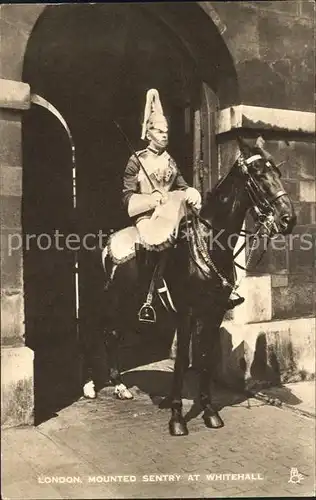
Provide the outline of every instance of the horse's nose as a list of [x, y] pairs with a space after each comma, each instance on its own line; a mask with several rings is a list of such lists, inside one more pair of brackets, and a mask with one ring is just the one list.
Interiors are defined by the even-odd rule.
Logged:
[[283, 233], [288, 234], [290, 234], [296, 223], [296, 216], [294, 215], [292, 216], [288, 214], [284, 214], [280, 219], [280, 223]]
[[291, 217], [289, 214], [286, 214], [282, 216], [281, 219], [281, 224], [285, 225], [286, 227], [289, 224]]

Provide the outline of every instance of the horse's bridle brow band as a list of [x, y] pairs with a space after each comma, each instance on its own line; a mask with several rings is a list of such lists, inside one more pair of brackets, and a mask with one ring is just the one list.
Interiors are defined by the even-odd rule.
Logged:
[[[263, 201], [259, 199], [258, 194], [261, 192], [257, 185], [257, 183], [249, 174], [249, 180], [246, 185], [248, 193], [254, 204], [259, 204], [266, 205], [274, 204], [277, 200], [283, 196], [289, 196], [284, 190], [279, 190], [274, 197], [269, 200]], [[264, 159], [261, 154], [256, 154], [244, 160], [245, 165], [249, 165], [255, 161]]]
[[256, 154], [252, 156], [251, 157], [244, 160], [245, 164], [248, 165], [249, 165], [255, 161], [262, 159], [263, 159], [261, 155], [260, 154]]

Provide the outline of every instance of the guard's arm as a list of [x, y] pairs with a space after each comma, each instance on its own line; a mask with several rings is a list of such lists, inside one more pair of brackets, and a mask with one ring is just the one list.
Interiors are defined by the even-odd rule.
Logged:
[[123, 180], [122, 199], [123, 205], [127, 210], [129, 203], [130, 199], [133, 194], [139, 192], [139, 186], [138, 179], [139, 167], [131, 157], [127, 164], [124, 174]]
[[199, 192], [194, 188], [189, 186], [185, 180], [184, 179], [179, 169], [177, 167], [177, 175], [174, 182], [173, 187], [173, 189], [186, 191], [186, 198], [185, 198], [188, 203], [188, 204], [193, 205], [198, 211], [201, 207], [201, 196]]
[[134, 193], [130, 198], [128, 205], [128, 213], [130, 217], [134, 217], [138, 215], [142, 214], [154, 209], [160, 202], [153, 194], [140, 194]]
[[134, 217], [153, 209], [161, 202], [161, 196], [159, 193], [149, 194], [139, 194], [139, 183], [138, 181], [139, 167], [131, 156], [124, 173], [122, 199], [124, 207], [126, 208], [130, 217]]

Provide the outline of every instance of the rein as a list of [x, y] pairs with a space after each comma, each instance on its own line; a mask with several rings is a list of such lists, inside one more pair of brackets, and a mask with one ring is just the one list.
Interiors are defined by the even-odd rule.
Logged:
[[[201, 229], [200, 225], [201, 223], [197, 217], [192, 220], [193, 227], [190, 231], [189, 220], [187, 210], [185, 210], [185, 215], [187, 231], [187, 239], [190, 256], [192, 260], [199, 269], [206, 279], [211, 279], [211, 272], [214, 271], [221, 281], [222, 286], [230, 288], [233, 293], [237, 296], [240, 297], [237, 291], [240, 285], [240, 281], [238, 284], [231, 284], [226, 277], [221, 272], [210, 257], [206, 242], [201, 234]], [[246, 271], [253, 256], [253, 252], [255, 248], [253, 243], [247, 259], [246, 267], [244, 268], [235, 262], [235, 256], [233, 256], [233, 262], [235, 266], [240, 267]], [[197, 249], [200, 257], [205, 265], [206, 269], [199, 263], [198, 258], [194, 254], [194, 241], [195, 239]], [[251, 233], [254, 237], [260, 232], [260, 226], [256, 233]], [[262, 255], [257, 263], [261, 261]], [[240, 253], [240, 249], [238, 253]]]

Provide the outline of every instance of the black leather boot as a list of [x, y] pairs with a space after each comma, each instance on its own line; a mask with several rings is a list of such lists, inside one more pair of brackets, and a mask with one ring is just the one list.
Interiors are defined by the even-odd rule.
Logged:
[[168, 312], [172, 311], [176, 312], [176, 308], [173, 301], [170, 290], [166, 281], [164, 277], [166, 268], [170, 254], [173, 250], [173, 248], [169, 248], [159, 252], [157, 273], [156, 284], [156, 288], [160, 299], [163, 305]]
[[227, 310], [229, 310], [233, 309], [237, 306], [242, 304], [245, 300], [245, 298], [240, 296], [239, 296], [235, 298], [229, 298], [227, 306]]

